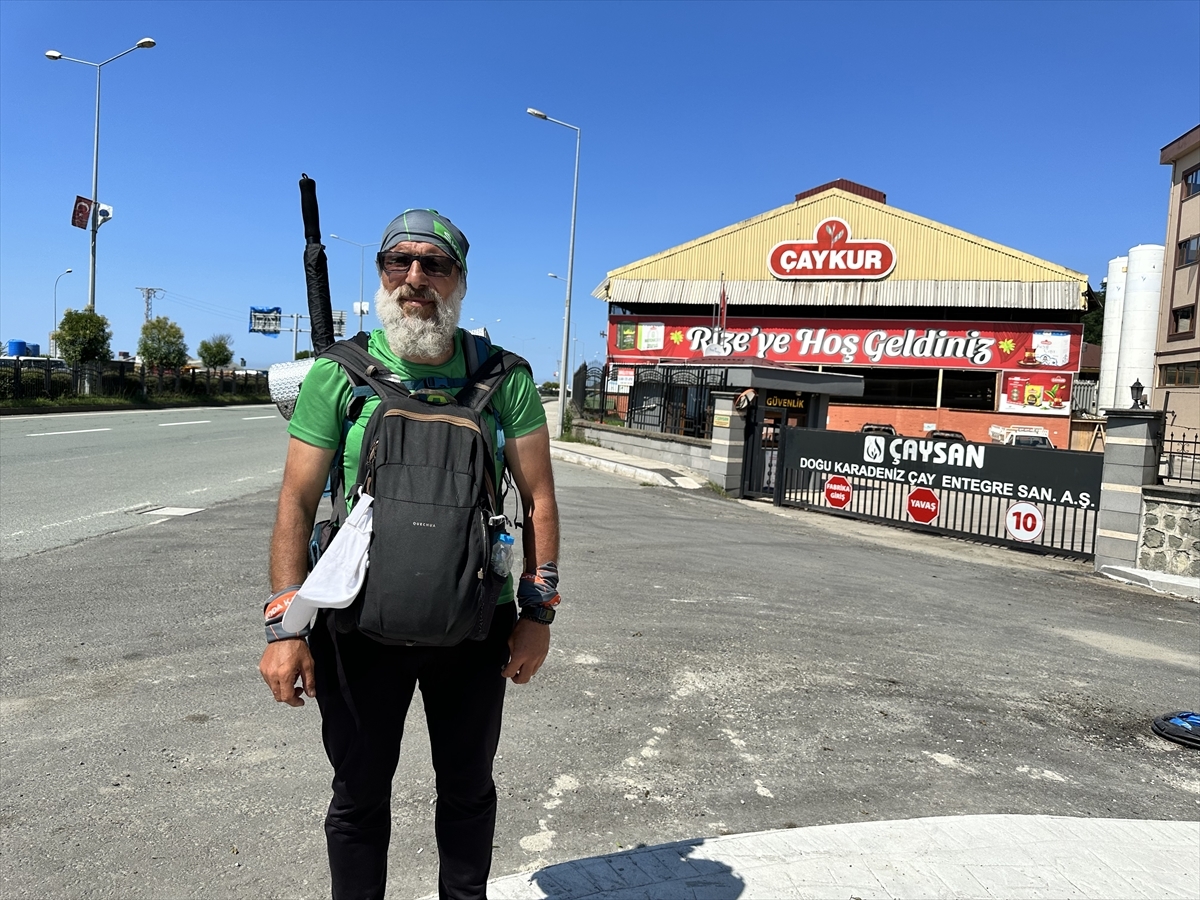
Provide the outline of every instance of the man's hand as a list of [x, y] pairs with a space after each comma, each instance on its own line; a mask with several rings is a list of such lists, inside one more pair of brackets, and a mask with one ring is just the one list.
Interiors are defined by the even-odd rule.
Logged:
[[550, 627], [524, 619], [519, 619], [514, 628], [508, 641], [511, 659], [501, 672], [502, 677], [511, 678], [515, 684], [524, 684], [529, 682], [540, 668], [547, 656], [550, 644]]
[[[275, 699], [294, 707], [304, 706], [303, 694], [315, 698], [315, 673], [313, 659], [306, 641], [300, 637], [272, 642], [268, 644], [261, 658], [259, 669], [264, 680], [271, 689]], [[302, 688], [297, 686], [297, 679], [302, 679]], [[545, 657], [544, 651], [541, 658]]]

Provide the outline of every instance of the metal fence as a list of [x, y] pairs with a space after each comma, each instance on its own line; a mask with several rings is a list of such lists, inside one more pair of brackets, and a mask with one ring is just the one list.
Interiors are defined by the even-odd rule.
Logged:
[[1098, 381], [1085, 381], [1076, 379], [1072, 384], [1071, 395], [1072, 412], [1081, 413], [1092, 415], [1098, 415]]
[[267, 374], [242, 370], [179, 370], [152, 368], [125, 360], [79, 364], [69, 367], [57, 360], [0, 359], [0, 401], [54, 400], [73, 397], [144, 399], [212, 396], [226, 394], [266, 397], [268, 393]]
[[1163, 440], [1160, 461], [1160, 481], [1168, 484], [1172, 483], [1189, 485], [1200, 484], [1200, 435], [1189, 437], [1172, 432]]
[[700, 438], [711, 438], [713, 409], [712, 391], [726, 385], [727, 372], [726, 368], [641, 366], [635, 368], [633, 384], [630, 389], [626, 422], [629, 428]]
[[773, 494], [775, 503], [1041, 552], [1087, 559], [1093, 558], [1103, 459], [1099, 454], [929, 440], [788, 427], [780, 430], [778, 456], [782, 461]]

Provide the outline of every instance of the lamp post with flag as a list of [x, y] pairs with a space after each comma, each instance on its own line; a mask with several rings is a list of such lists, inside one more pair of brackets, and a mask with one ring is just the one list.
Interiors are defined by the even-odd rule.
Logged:
[[[56, 50], [49, 50], [44, 54], [50, 61], [65, 60], [91, 66], [96, 69], [96, 95], [92, 187], [90, 200], [77, 196], [72, 222], [78, 227], [90, 227], [90, 260], [87, 310], [94, 311], [95, 297], [97, 235], [98, 227], [111, 217], [112, 208], [98, 203], [98, 158], [100, 127], [100, 92], [102, 67], [136, 50], [153, 48], [157, 43], [151, 38], [145, 37], [137, 42], [135, 46], [99, 63], [68, 57]], [[86, 224], [79, 224], [81, 217]]]

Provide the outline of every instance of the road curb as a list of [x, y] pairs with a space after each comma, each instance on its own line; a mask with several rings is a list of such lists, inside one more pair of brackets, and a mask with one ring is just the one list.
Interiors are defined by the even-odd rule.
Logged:
[[657, 485], [671, 487], [677, 486], [665, 476], [657, 472], [613, 461], [590, 456], [582, 453], [566, 450], [551, 446], [551, 458], [596, 469]]
[[1109, 578], [1126, 583], [1148, 588], [1159, 593], [1166, 593], [1200, 603], [1200, 579], [1178, 576], [1130, 567], [1116, 566], [1103, 566], [1099, 572]]

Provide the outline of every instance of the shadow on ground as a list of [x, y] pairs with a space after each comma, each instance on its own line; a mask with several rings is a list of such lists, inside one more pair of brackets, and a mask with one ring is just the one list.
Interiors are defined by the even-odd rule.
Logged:
[[545, 897], [560, 900], [630, 900], [634, 898], [652, 898], [656, 900], [686, 900], [703, 897], [738, 898], [745, 888], [745, 883], [726, 863], [692, 856], [704, 843], [703, 838], [634, 849], [621, 853], [585, 858], [550, 866], [526, 876], [524, 891], [511, 897]]

